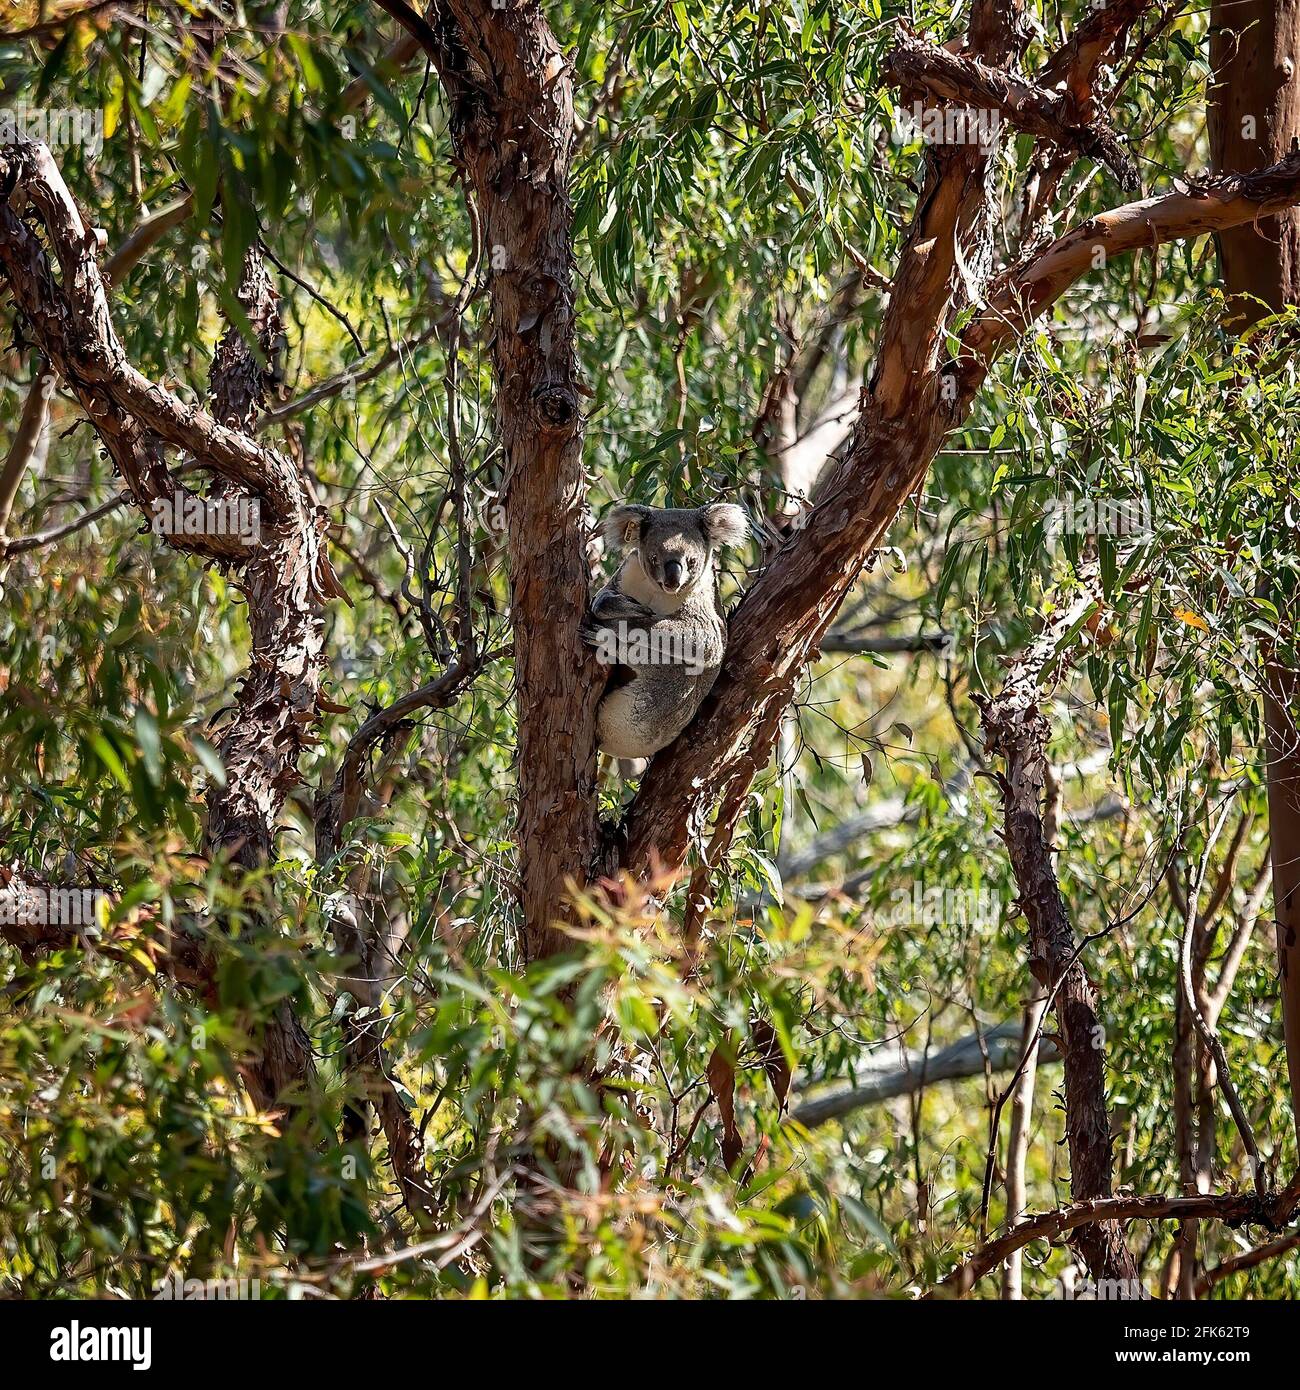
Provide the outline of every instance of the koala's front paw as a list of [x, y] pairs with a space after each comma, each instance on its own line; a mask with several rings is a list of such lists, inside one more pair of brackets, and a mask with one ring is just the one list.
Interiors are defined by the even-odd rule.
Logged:
[[581, 626], [579, 632], [581, 641], [589, 647], [596, 649], [600, 648], [604, 642], [608, 640], [609, 630], [588, 619]]
[[606, 592], [598, 596], [592, 607], [592, 617], [602, 623], [618, 622], [646, 623], [655, 616], [649, 608], [637, 601], [623, 594]]

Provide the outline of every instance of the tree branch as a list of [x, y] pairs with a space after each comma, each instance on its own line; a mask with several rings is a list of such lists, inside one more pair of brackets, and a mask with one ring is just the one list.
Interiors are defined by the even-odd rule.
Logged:
[[1069, 39], [1048, 61], [1037, 75], [1041, 85], [1049, 88], [1063, 82], [1081, 108], [1091, 99], [1096, 74], [1104, 63], [1120, 46], [1127, 33], [1145, 12], [1153, 8], [1154, 0], [1113, 0], [1109, 4], [1093, 9], [1074, 29]]
[[1204, 1298], [1216, 1285], [1232, 1275], [1256, 1268], [1262, 1264], [1285, 1255], [1300, 1248], [1300, 1232], [1294, 1232], [1289, 1235], [1262, 1245], [1229, 1259], [1210, 1269], [1206, 1270], [1198, 1280], [1196, 1286], [1197, 1297]]
[[1300, 1188], [1295, 1179], [1274, 1202], [1264, 1203], [1252, 1193], [1174, 1197], [1158, 1195], [1112, 1197], [1083, 1202], [1032, 1217], [1018, 1224], [1001, 1237], [981, 1247], [940, 1282], [939, 1288], [960, 1296], [969, 1291], [978, 1279], [993, 1270], [1012, 1252], [1038, 1240], [1055, 1241], [1072, 1232], [1096, 1223], [1118, 1223], [1122, 1221], [1211, 1218], [1233, 1227], [1251, 1223], [1275, 1230], [1292, 1221], [1300, 1194]]
[[[146, 516], [160, 499], [171, 503], [179, 490], [160, 457], [159, 441], [187, 450], [205, 467], [257, 493], [275, 520], [286, 520], [300, 511], [302, 495], [296, 467], [284, 456], [256, 444], [248, 435], [215, 422], [212, 417], [144, 377], [127, 361], [109, 317], [105, 285], [94, 258], [102, 234], [88, 232], [48, 149], [21, 138], [0, 152], [0, 262], [16, 303], [27, 319], [40, 346], [83, 407]], [[243, 547], [238, 537], [166, 535], [174, 547], [228, 560], [240, 557]], [[18, 215], [13, 203], [20, 194], [44, 225], [61, 270], [61, 282], [57, 284], [41, 241]], [[322, 551], [311, 584], [323, 598], [341, 594]]]
[[33, 374], [10, 449], [0, 470], [0, 558], [9, 552], [10, 548], [5, 539], [7, 526], [17, 494], [23, 478], [47, 441], [50, 416], [49, 400], [51, 396], [48, 364], [37, 354], [33, 369]]
[[[735, 778], [748, 781], [766, 764], [782, 708], [861, 567], [926, 471], [948, 430], [959, 423], [997, 354], [1093, 266], [1095, 247], [1111, 255], [1244, 222], [1300, 200], [1300, 153], [1266, 171], [1199, 182], [1193, 189], [1131, 204], [1086, 222], [1051, 245], [1044, 253], [1000, 278], [965, 334], [962, 359], [950, 368], [961, 376], [958, 400], [948, 402], [941, 388], [932, 323], [943, 316], [937, 302], [947, 284], [958, 193], [942, 181], [928, 193], [917, 224], [934, 236], [914, 232], [912, 241], [929, 243], [929, 265], [924, 268], [909, 259], [889, 307], [904, 306], [896, 323], [882, 335], [881, 364], [847, 456], [828, 479], [803, 529], [792, 536], [744, 598], [731, 620], [725, 668], [693, 724], [651, 764], [626, 822], [625, 863], [641, 871], [653, 864], [680, 866], [693, 833], [719, 791]], [[906, 420], [895, 415], [907, 401]]]
[[943, 652], [950, 634], [938, 631], [899, 636], [866, 634], [858, 635], [851, 632], [831, 631], [819, 646], [822, 654], [882, 655], [932, 653]]
[[1216, 1022], [1228, 997], [1260, 916], [1264, 901], [1272, 887], [1267, 861], [1261, 868], [1239, 917], [1226, 951], [1213, 989], [1208, 996], [1208, 1018]]
[[[970, 1034], [928, 1056], [922, 1048], [873, 1058], [855, 1068], [851, 1087], [802, 1101], [792, 1112], [791, 1118], [808, 1129], [845, 1117], [854, 1111], [902, 1095], [912, 1094], [938, 1082], [984, 1075], [987, 1067], [996, 1072], [1011, 1070], [1021, 1058], [1021, 1024], [1017, 1022], [1001, 1024], [981, 1034]], [[1045, 1039], [1040, 1042], [1037, 1053], [1040, 1062], [1045, 1064], [1061, 1060], [1054, 1043]]]
[[[219, 345], [211, 377], [218, 421], [146, 379], [128, 363], [109, 319], [105, 284], [94, 258], [101, 234], [89, 234], [47, 148], [22, 140], [0, 152], [0, 266], [37, 342], [85, 410], [143, 513], [157, 521], [156, 503], [189, 498], [163, 461], [159, 440], [182, 446], [215, 474], [211, 497], [253, 495], [263, 511], [256, 537], [206, 525], [197, 535], [166, 525], [162, 535], [177, 548], [231, 563], [247, 598], [253, 658], [218, 746], [227, 778], [209, 789], [205, 841], [210, 853], [248, 870], [271, 862], [278, 817], [315, 723], [323, 662], [323, 603], [342, 593], [324, 550], [325, 515], [314, 506], [305, 480], [291, 460], [256, 443], [248, 432], [265, 396], [265, 368], [279, 327], [276, 295], [253, 249], [237, 295], [259, 339], [256, 350], [231, 328]], [[311, 1051], [286, 1002], [266, 1028], [261, 1054], [245, 1071], [255, 1098], [264, 1107], [312, 1073]], [[57, 281], [41, 240], [18, 213], [37, 216], [61, 271]]]
[[1073, 98], [1051, 91], [1017, 75], [992, 67], [979, 59], [955, 54], [904, 29], [898, 42], [885, 59], [883, 76], [907, 95], [918, 92], [931, 98], [979, 111], [995, 111], [1013, 128], [1046, 140], [1066, 150], [1098, 160], [1110, 168], [1124, 189], [1137, 188], [1137, 168], [1113, 131], [1097, 116], [1091, 122], [1079, 120]]
[[1250, 173], [1207, 177], [1192, 182], [1185, 190], [1135, 202], [1102, 214], [1074, 228], [1024, 264], [1014, 267], [996, 281], [988, 296], [988, 304], [963, 333], [962, 371], [971, 390], [978, 386], [995, 356], [1084, 276], [1114, 256], [1247, 223], [1300, 202], [1300, 150], [1270, 167]]
[[1209, 835], [1197, 876], [1188, 895], [1180, 957], [1180, 986], [1185, 1007], [1203, 1043], [1213, 1060], [1217, 1077], [1251, 1164], [1252, 1178], [1261, 1197], [1266, 1193], [1266, 1178], [1254, 1133], [1231, 1078], [1224, 1049], [1216, 1031], [1203, 1014], [1193, 974], [1193, 949], [1198, 920], [1198, 899], [1208, 871], [1211, 854], [1230, 810], [1231, 802], [1227, 801]]
[[477, 676], [484, 667], [509, 655], [510, 647], [499, 647], [480, 656], [465, 656], [439, 676], [373, 713], [352, 735], [329, 790], [318, 795], [316, 808], [317, 858], [325, 858], [337, 849], [343, 832], [356, 815], [361, 793], [361, 780], [366, 758], [375, 745], [391, 735], [418, 710], [447, 708]]
[[169, 230], [185, 221], [193, 211], [193, 194], [186, 194], [142, 220], [119, 247], [106, 261], [103, 268], [104, 279], [111, 284], [120, 284], [143, 257]]

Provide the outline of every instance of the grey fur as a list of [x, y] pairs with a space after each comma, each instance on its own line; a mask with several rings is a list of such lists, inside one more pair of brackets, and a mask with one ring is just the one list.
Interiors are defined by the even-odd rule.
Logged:
[[598, 746], [617, 758], [624, 777], [639, 775], [648, 759], [672, 741], [689, 723], [716, 680], [725, 651], [726, 630], [717, 587], [716, 556], [721, 546], [738, 544], [749, 532], [744, 510], [730, 503], [695, 509], [662, 509], [623, 503], [608, 514], [600, 527], [608, 546], [627, 552], [617, 573], [596, 597], [582, 635], [613, 669], [598, 711]]

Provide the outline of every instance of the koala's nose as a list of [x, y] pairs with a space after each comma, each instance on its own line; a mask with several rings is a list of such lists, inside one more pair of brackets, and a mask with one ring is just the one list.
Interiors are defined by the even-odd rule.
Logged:
[[683, 567], [680, 561], [673, 559], [665, 559], [664, 564], [664, 587], [670, 590], [675, 590], [681, 587], [683, 579]]

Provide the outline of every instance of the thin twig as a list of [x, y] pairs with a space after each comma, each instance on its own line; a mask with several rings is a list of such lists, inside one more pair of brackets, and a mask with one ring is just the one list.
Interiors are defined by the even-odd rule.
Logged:
[[1252, 1128], [1230, 1076], [1226, 1055], [1216, 1031], [1205, 1018], [1197, 1000], [1192, 971], [1193, 944], [1197, 928], [1197, 902], [1206, 877], [1214, 846], [1231, 809], [1232, 802], [1229, 798], [1224, 804], [1208, 837], [1196, 879], [1189, 893], [1180, 960], [1180, 983], [1186, 1007], [1204, 1045], [1214, 1059], [1218, 1080], [1252, 1165], [1254, 1184], [1261, 1199], [1266, 1196], [1267, 1178]]

